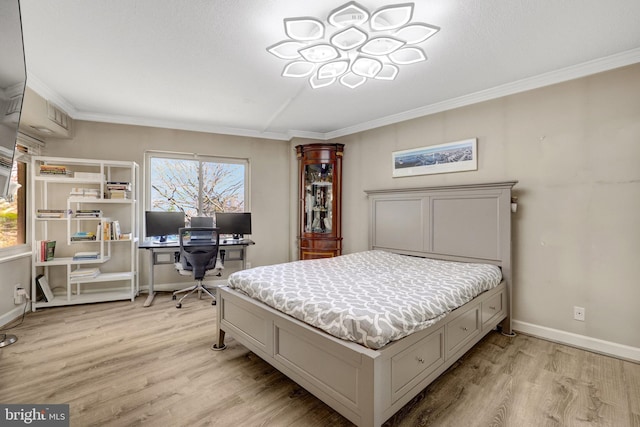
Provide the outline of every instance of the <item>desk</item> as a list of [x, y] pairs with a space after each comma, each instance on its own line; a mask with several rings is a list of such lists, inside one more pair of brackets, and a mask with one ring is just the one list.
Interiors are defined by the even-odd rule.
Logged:
[[[179, 255], [179, 242], [160, 243], [151, 241], [144, 241], [139, 244], [138, 248], [148, 250], [151, 256], [149, 271], [148, 297], [144, 304], [145, 308], [151, 305], [155, 296], [154, 285], [154, 266], [164, 264], [175, 264], [176, 255]], [[249, 239], [220, 239], [219, 246], [219, 250], [225, 250], [225, 261], [242, 261], [242, 268], [246, 269], [246, 248], [256, 243]]]

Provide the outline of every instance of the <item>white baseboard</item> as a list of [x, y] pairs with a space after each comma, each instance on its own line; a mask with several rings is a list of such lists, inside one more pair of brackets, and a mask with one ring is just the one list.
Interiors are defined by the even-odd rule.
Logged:
[[[6, 313], [0, 316], [0, 330], [6, 325], [21, 317], [25, 311], [24, 305], [20, 305]], [[26, 312], [30, 312], [31, 308], [30, 302], [27, 302]]]
[[[512, 320], [512, 327], [515, 331], [551, 341], [618, 358], [631, 361], [636, 363], [640, 363], [640, 348], [620, 344], [560, 330], [550, 328], [516, 320]], [[0, 325], [6, 325], [22, 316], [25, 308], [21, 305], [6, 313], [0, 317]], [[161, 284], [154, 287], [159, 291], [173, 291], [181, 287], [186, 287], [185, 284], [176, 284]], [[226, 284], [226, 280], [214, 280], [206, 283], [213, 286], [221, 286]], [[28, 312], [31, 307], [27, 307]]]
[[640, 348], [628, 346], [581, 335], [515, 320], [512, 320], [512, 328], [516, 331], [551, 341], [598, 353], [603, 354], [638, 363], [640, 362]]

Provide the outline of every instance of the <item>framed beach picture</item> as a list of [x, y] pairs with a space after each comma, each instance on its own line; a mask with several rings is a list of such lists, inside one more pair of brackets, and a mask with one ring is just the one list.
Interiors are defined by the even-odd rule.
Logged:
[[399, 177], [430, 174], [444, 173], [477, 170], [477, 139], [473, 138], [460, 141], [393, 152], [392, 155], [392, 165], [393, 177]]

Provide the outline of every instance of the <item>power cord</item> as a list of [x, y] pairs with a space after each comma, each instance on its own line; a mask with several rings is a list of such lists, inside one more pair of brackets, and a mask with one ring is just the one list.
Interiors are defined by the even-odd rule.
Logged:
[[27, 307], [30, 300], [29, 296], [23, 288], [18, 295], [24, 295], [25, 300], [23, 312], [21, 317], [19, 323], [16, 324], [10, 327], [6, 327], [0, 330], [0, 348], [11, 344], [18, 339], [14, 336], [8, 335], [5, 331], [11, 330], [22, 324], [26, 315]]

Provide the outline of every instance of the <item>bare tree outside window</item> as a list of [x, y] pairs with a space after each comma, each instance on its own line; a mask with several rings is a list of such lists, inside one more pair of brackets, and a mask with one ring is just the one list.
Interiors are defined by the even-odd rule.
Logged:
[[245, 188], [246, 162], [229, 162], [210, 160], [157, 157], [150, 157], [150, 210], [169, 211], [184, 211], [187, 217], [198, 216], [213, 216], [215, 212], [243, 212], [245, 208]]
[[0, 198], [0, 249], [20, 245], [26, 243], [26, 213], [25, 208], [26, 198], [25, 194], [26, 180], [26, 169], [25, 164], [15, 160], [11, 173], [10, 180], [9, 194], [8, 198]]

